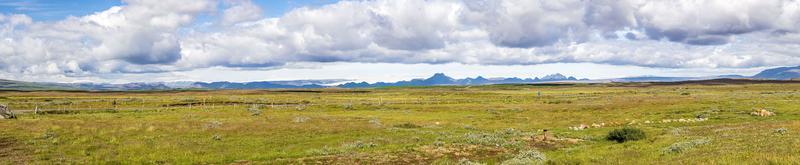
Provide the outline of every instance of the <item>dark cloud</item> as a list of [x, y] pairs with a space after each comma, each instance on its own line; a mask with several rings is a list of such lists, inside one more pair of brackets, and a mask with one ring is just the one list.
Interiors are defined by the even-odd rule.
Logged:
[[638, 39], [636, 35], [636, 34], [629, 32], [627, 33], [625, 33], [625, 38], [629, 39], [630, 40], [636, 40]]
[[695, 38], [689, 39], [685, 42], [693, 45], [720, 45], [728, 43], [730, 41], [730, 37], [724, 36], [700, 36]]

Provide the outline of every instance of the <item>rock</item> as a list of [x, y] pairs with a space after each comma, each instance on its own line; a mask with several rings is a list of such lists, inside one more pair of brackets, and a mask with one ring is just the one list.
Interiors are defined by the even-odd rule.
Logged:
[[7, 106], [0, 104], [0, 119], [15, 119], [16, 117], [15, 115]]
[[588, 127], [590, 126], [583, 124], [580, 125], [575, 127], [569, 127], [569, 129], [577, 131], [586, 129], [590, 128]]
[[774, 116], [776, 114], [773, 112], [769, 111], [765, 109], [759, 109], [755, 111], [750, 113], [751, 115], [756, 116], [766, 117], [770, 116]]

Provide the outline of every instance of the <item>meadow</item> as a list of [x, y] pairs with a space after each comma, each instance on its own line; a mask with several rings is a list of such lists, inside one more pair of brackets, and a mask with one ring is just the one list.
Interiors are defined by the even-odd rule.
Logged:
[[[209, 90], [118, 92], [51, 91], [0, 91], [0, 104], [8, 105], [17, 114], [18, 119], [0, 121], [0, 164], [531, 164], [796, 164], [800, 162], [800, 84], [738, 84], [716, 85], [687, 84], [659, 85], [644, 83], [610, 83], [606, 84], [556, 84], [412, 87], [365, 89], [230, 90]], [[607, 132], [622, 128], [636, 128], [645, 131], [646, 139], [621, 143], [606, 139]], [[758, 109], [773, 112], [775, 116], [759, 116], [750, 114]]]

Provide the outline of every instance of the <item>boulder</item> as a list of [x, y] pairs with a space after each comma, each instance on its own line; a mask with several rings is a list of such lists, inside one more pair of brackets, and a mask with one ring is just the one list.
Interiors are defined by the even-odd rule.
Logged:
[[7, 106], [0, 104], [0, 119], [15, 119], [16, 117], [15, 115]]
[[773, 112], [769, 111], [765, 109], [757, 109], [756, 111], [752, 112], [751, 111], [751, 115], [756, 116], [766, 117], [770, 116], [774, 116], [776, 114]]

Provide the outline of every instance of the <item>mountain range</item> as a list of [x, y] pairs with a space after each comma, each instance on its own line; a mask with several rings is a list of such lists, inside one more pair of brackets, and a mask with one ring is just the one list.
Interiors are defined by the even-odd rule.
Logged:
[[757, 79], [766, 79], [783, 80], [787, 80], [800, 78], [800, 66], [796, 66], [798, 67], [784, 67], [769, 69], [763, 71], [753, 76], [752, 77], [752, 78]]
[[185, 89], [259, 89], [282, 88], [327, 88], [331, 87], [348, 88], [362, 88], [408, 86], [466, 85], [510, 84], [564, 82], [593, 83], [616, 82], [669, 82], [720, 79], [752, 79], [775, 80], [800, 80], [800, 66], [796, 67], [782, 67], [765, 70], [753, 76], [727, 75], [700, 77], [671, 77], [649, 76], [630, 77], [598, 80], [580, 79], [570, 76], [566, 76], [558, 73], [535, 78], [487, 78], [479, 76], [473, 78], [455, 79], [442, 73], [437, 73], [428, 78], [394, 82], [379, 82], [375, 83], [359, 82], [352, 82], [352, 80], [341, 79], [307, 80], [268, 81], [246, 82], [196, 82], [190, 81], [166, 82], [112, 84], [104, 83], [59, 83], [29, 82], [0, 79], [0, 90], [86, 90], [105, 91], [128, 90], [162, 90]]
[[489, 79], [479, 76], [474, 78], [456, 79], [450, 77], [442, 73], [437, 73], [426, 79], [415, 79], [407, 81], [400, 81], [392, 83], [380, 82], [371, 84], [366, 82], [351, 82], [339, 85], [337, 87], [348, 88], [357, 88], [380, 87], [403, 86], [425, 86], [448, 85], [477, 85], [500, 84], [513, 84], [530, 83], [545, 82], [568, 81], [585, 81], [589, 79], [582, 79], [580, 80], [571, 76], [568, 77], [558, 73], [545, 76], [541, 78], [536, 77], [534, 78], [526, 78], [524, 79], [515, 77], [509, 78], [493, 78]]

